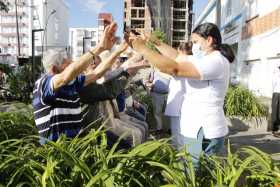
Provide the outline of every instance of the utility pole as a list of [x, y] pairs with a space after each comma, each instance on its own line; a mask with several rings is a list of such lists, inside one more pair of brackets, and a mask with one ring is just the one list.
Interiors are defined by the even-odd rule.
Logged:
[[19, 28], [18, 17], [17, 0], [15, 0], [15, 7], [16, 21], [16, 26], [17, 40], [17, 50], [18, 56], [21, 56], [20, 43]]
[[35, 81], [35, 33], [37, 32], [41, 32], [45, 30], [43, 29], [33, 29], [32, 32], [32, 83], [36, 82]]

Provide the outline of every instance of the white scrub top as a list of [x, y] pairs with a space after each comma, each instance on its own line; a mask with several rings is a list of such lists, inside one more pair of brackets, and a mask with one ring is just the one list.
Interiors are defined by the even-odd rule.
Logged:
[[[184, 100], [184, 96], [186, 92], [186, 83], [185, 85], [186, 78], [180, 77], [172, 77], [169, 84], [169, 90], [166, 107], [165, 111], [165, 115], [168, 116], [176, 117], [180, 117], [181, 111], [181, 107]], [[181, 55], [174, 60], [176, 61], [180, 61], [183, 59], [187, 60], [191, 60], [194, 58], [191, 56], [185, 55]]]
[[205, 138], [210, 139], [222, 137], [228, 134], [228, 128], [226, 124], [226, 121], [223, 108], [224, 100], [229, 83], [230, 66], [228, 61], [219, 51], [215, 51], [210, 54], [200, 59], [193, 60], [192, 62], [199, 72], [201, 76], [201, 80], [186, 79], [186, 90], [185, 98], [182, 105], [180, 124], [181, 134], [185, 136], [185, 137], [196, 138], [201, 127], [203, 128]]

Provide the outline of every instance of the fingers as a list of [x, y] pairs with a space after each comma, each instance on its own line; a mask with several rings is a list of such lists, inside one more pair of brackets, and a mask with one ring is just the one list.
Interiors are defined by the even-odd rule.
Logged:
[[108, 36], [114, 35], [117, 30], [117, 23], [116, 22], [112, 22], [110, 25], [106, 26], [105, 30], [104, 28], [104, 33]]

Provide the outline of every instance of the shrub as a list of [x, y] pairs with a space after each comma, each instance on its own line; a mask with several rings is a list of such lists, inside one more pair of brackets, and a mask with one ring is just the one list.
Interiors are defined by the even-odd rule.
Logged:
[[0, 141], [2, 141], [10, 139], [19, 139], [25, 137], [29, 135], [37, 135], [37, 131], [33, 117], [33, 114], [24, 113], [6, 112], [2, 112], [4, 113], [0, 113]]
[[260, 103], [256, 97], [247, 89], [241, 86], [236, 86], [238, 87], [230, 87], [228, 90], [225, 100], [225, 104], [224, 108], [225, 112], [226, 115], [231, 117], [234, 116], [239, 116], [243, 118], [244, 119], [259, 118], [265, 116], [267, 116], [267, 111], [266, 107], [261, 104]]
[[[271, 159], [270, 156], [254, 148], [245, 148], [234, 154], [229, 153], [227, 157], [204, 157], [202, 160], [202, 166], [196, 170], [193, 166], [191, 160], [190, 155], [183, 151], [179, 153], [169, 145], [165, 139], [147, 142], [129, 150], [116, 150], [117, 144], [110, 148], [107, 145], [107, 140], [104, 131], [100, 130], [93, 130], [87, 135], [83, 137], [77, 137], [71, 140], [61, 136], [57, 142], [51, 142], [38, 148], [33, 142], [39, 139], [35, 137], [27, 137], [19, 140], [13, 139], [0, 142], [0, 185], [7, 186], [70, 186], [147, 186], [151, 187], [166, 186], [194, 187], [215, 186], [229, 186], [234, 187], [241, 181], [245, 186], [249, 184], [247, 181], [257, 174], [267, 179], [265, 183], [266, 185], [279, 183], [280, 175], [279, 164]], [[254, 184], [260, 185], [265, 184], [260, 181], [254, 180]]]

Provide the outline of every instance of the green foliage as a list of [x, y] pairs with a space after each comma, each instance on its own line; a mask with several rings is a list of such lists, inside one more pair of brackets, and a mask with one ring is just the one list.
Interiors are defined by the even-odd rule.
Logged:
[[[20, 109], [16, 112], [1, 112], [0, 115], [0, 141], [2, 141], [10, 139], [19, 139], [25, 137], [29, 135], [37, 135], [37, 129], [36, 129], [32, 111], [22, 110]], [[24, 107], [26, 107], [25, 104]]]
[[[39, 139], [35, 137], [28, 137], [21, 139], [11, 139], [0, 142], [0, 186], [44, 186], [48, 187], [61, 186], [106, 186], [110, 187], [115, 186], [140, 186], [147, 187], [169, 186], [192, 187], [201, 187], [228, 186], [233, 187], [239, 184], [251, 187], [278, 184], [280, 177], [279, 162], [273, 161], [270, 156], [252, 147], [244, 148], [233, 155], [229, 149], [228, 157], [204, 157], [201, 162], [201, 166], [197, 169], [193, 166], [190, 155], [184, 151], [178, 152], [169, 145], [165, 139], [147, 142], [129, 150], [117, 150], [118, 143], [111, 148], [107, 147], [107, 140], [104, 132], [101, 128], [97, 130], [93, 130], [87, 135], [83, 137], [77, 137], [71, 140], [61, 136], [57, 142], [51, 142], [42, 146], [37, 146], [33, 143]], [[262, 178], [266, 180], [256, 180]]]
[[146, 91], [138, 91], [136, 97], [137, 99], [138, 97], [139, 102], [145, 104], [147, 107], [147, 118], [146, 120], [150, 128], [154, 128], [156, 127], [156, 123], [153, 113], [153, 109], [152, 98], [149, 94], [148, 95]]
[[9, 7], [9, 3], [5, 2], [2, 0], [0, 0], [0, 11], [3, 11], [8, 12], [9, 10], [8, 5]]
[[33, 90], [32, 76], [32, 72], [31, 65], [29, 64], [27, 65], [21, 66], [17, 69], [8, 75], [7, 82], [9, 91], [13, 98], [20, 101], [27, 103], [30, 103], [31, 99], [32, 90]]
[[228, 90], [225, 100], [225, 107], [224, 105], [225, 113], [226, 115], [231, 117], [234, 116], [239, 116], [243, 118], [244, 119], [259, 118], [265, 116], [267, 116], [267, 110], [258, 100], [249, 90], [241, 86], [236, 86], [238, 87], [230, 87]]
[[[156, 30], [152, 32], [152, 36], [153, 36], [159, 39], [160, 41], [165, 42], [166, 42], [166, 37], [165, 33], [164, 33], [158, 29], [156, 29]], [[149, 48], [155, 51], [158, 51], [154, 45], [153, 43], [149, 42], [148, 41], [147, 45]]]
[[6, 64], [0, 64], [0, 70], [7, 74], [11, 74], [12, 73], [12, 69]]

